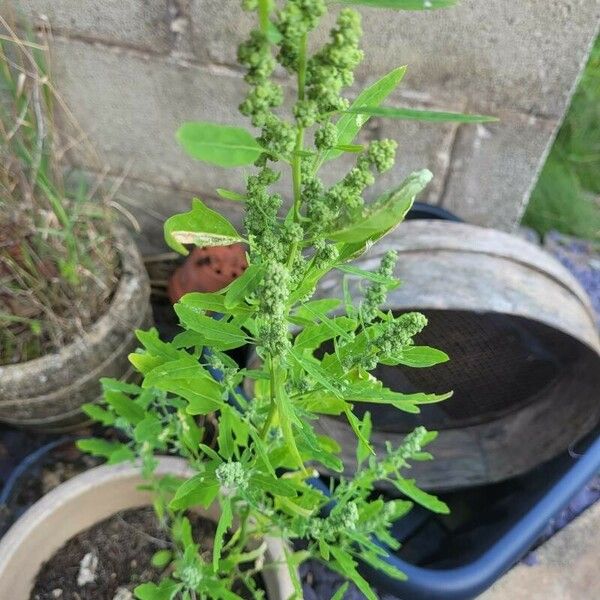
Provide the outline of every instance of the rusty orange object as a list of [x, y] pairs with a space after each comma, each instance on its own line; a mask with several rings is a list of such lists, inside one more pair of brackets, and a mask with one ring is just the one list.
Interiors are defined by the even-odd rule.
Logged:
[[168, 294], [172, 303], [176, 303], [184, 294], [191, 292], [217, 292], [225, 287], [245, 271], [248, 266], [245, 251], [245, 246], [240, 243], [226, 246], [195, 248], [181, 266], [177, 268], [169, 280], [168, 289]]

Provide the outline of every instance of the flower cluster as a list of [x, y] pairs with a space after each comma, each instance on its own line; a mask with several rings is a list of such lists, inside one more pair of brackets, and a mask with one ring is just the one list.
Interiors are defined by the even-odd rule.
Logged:
[[358, 158], [355, 165], [342, 180], [325, 192], [321, 182], [317, 177], [308, 177], [303, 186], [303, 198], [307, 207], [307, 216], [311, 219], [313, 228], [317, 232], [327, 231], [332, 228], [334, 224], [340, 225], [349, 220], [353, 220], [359, 217], [364, 207], [363, 193], [366, 187], [372, 185], [375, 181], [372, 170], [382, 173], [391, 168], [394, 163], [397, 144], [394, 140], [385, 139], [371, 142], [366, 149]]
[[410, 312], [402, 315], [386, 323], [382, 332], [373, 343], [379, 351], [380, 356], [394, 356], [400, 354], [402, 349], [413, 344], [412, 338], [423, 330], [427, 323], [427, 319], [423, 314], [416, 312]]
[[[344, 366], [348, 369], [358, 366], [368, 371], [375, 369], [382, 359], [401, 355], [403, 349], [413, 344], [413, 337], [422, 331], [427, 324], [427, 319], [423, 314], [411, 311], [393, 319], [389, 314], [387, 319], [376, 325], [377, 332], [364, 351], [359, 354], [351, 353], [344, 358]], [[365, 311], [363, 306], [360, 311]]]
[[323, 151], [333, 148], [337, 143], [338, 134], [336, 126], [332, 122], [328, 122], [315, 132], [314, 142], [317, 149]]
[[244, 79], [250, 84], [250, 89], [245, 99], [239, 107], [242, 114], [251, 117], [252, 123], [256, 126], [263, 126], [271, 113], [270, 109], [280, 105], [283, 101], [283, 94], [281, 86], [272, 82], [270, 78], [276, 66], [276, 61], [272, 55], [270, 45], [265, 33], [259, 30], [253, 30], [248, 40], [240, 44], [238, 48], [238, 61], [248, 69]]
[[251, 259], [278, 256], [282, 254], [281, 242], [278, 231], [277, 215], [283, 201], [279, 194], [270, 194], [267, 187], [278, 179], [280, 174], [264, 166], [257, 175], [248, 177], [247, 184], [245, 226], [250, 244]]
[[344, 110], [348, 107], [348, 101], [340, 97], [340, 93], [343, 87], [351, 85], [354, 80], [354, 70], [363, 58], [363, 52], [359, 48], [359, 44], [362, 34], [360, 15], [351, 9], [342, 9], [337, 19], [336, 26], [332, 29], [329, 42], [308, 61], [307, 74], [307, 98], [315, 102], [320, 116], [318, 120], [326, 118], [329, 113]]
[[361, 315], [364, 323], [369, 323], [377, 316], [380, 306], [384, 303], [388, 289], [388, 285], [383, 280], [383, 279], [392, 280], [397, 259], [397, 253], [392, 250], [385, 253], [382, 259], [377, 273], [382, 279], [381, 281], [373, 281], [367, 289], [364, 300], [361, 306]]
[[257, 328], [257, 333], [263, 347], [273, 356], [279, 356], [289, 348], [288, 329], [286, 318], [287, 304], [289, 293], [290, 275], [286, 266], [271, 260], [267, 265], [267, 269], [259, 286], [258, 293], [261, 318]]
[[326, 518], [315, 518], [311, 521], [310, 528], [310, 535], [313, 539], [318, 540], [334, 541], [340, 534], [355, 530], [359, 519], [359, 513], [358, 508], [355, 502], [351, 501], [343, 504], [338, 504]]
[[235, 461], [220, 464], [215, 471], [215, 475], [221, 486], [222, 491], [227, 495], [230, 495], [234, 493], [238, 490], [243, 490], [247, 488], [249, 480], [249, 476], [243, 465], [239, 462]]
[[303, 36], [316, 27], [321, 17], [326, 11], [325, 0], [288, 0], [283, 8], [279, 13], [279, 18], [276, 26], [282, 37], [278, 59], [281, 65], [293, 72], [298, 71], [298, 60]]

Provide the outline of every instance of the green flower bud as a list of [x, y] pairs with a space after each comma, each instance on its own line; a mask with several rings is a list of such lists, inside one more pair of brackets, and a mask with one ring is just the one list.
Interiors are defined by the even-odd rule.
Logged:
[[178, 573], [180, 579], [188, 588], [196, 590], [200, 585], [202, 581], [202, 572], [198, 565], [194, 564], [188, 564], [181, 569]]
[[317, 104], [312, 100], [299, 100], [295, 105], [293, 109], [294, 115], [299, 126], [304, 128], [311, 127], [316, 121], [317, 113], [318, 115]]
[[337, 127], [332, 123], [327, 123], [315, 132], [315, 145], [318, 150], [329, 150], [337, 144]]
[[[365, 323], [371, 322], [376, 317], [379, 307], [384, 303], [387, 293], [387, 286], [383, 282], [372, 281], [367, 289], [364, 300], [361, 306], [361, 315]], [[383, 277], [388, 279], [392, 278], [398, 254], [394, 251], [388, 251], [382, 259], [377, 273]]]
[[238, 490], [244, 490], [247, 488], [249, 480], [249, 474], [241, 463], [236, 461], [221, 463], [215, 471], [215, 475], [221, 486], [222, 491], [227, 495], [231, 495]]

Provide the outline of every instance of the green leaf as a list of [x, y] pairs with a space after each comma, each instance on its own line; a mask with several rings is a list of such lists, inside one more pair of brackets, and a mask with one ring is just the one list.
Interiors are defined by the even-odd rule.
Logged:
[[345, 391], [345, 398], [349, 401], [356, 401], [379, 404], [388, 404], [405, 411], [410, 412], [419, 412], [416, 407], [421, 404], [430, 404], [440, 402], [447, 399], [452, 396], [452, 391], [444, 394], [422, 393], [403, 394], [384, 387], [378, 382], [365, 381], [349, 386]]
[[356, 569], [356, 563], [348, 553], [341, 548], [334, 545], [330, 545], [329, 549], [337, 564], [338, 570], [341, 574], [351, 579], [362, 593], [366, 596], [368, 600], [379, 600], [365, 579], [360, 575]]
[[233, 517], [232, 512], [232, 505], [231, 498], [225, 496], [221, 501], [221, 513], [215, 534], [213, 548], [213, 571], [217, 573], [225, 534], [232, 524]]
[[284, 480], [264, 474], [255, 473], [250, 478], [252, 484], [264, 491], [272, 494], [276, 496], [291, 497], [296, 496], [296, 493], [292, 485], [288, 484]]
[[205, 122], [186, 122], [178, 130], [176, 136], [179, 142], [188, 155], [208, 163], [223, 167], [233, 167], [253, 164], [263, 151], [261, 147], [250, 132], [242, 128]]
[[137, 424], [134, 430], [134, 439], [139, 443], [147, 442], [155, 445], [158, 441], [158, 439], [163, 429], [161, 421], [153, 414], [147, 414], [144, 419]]
[[295, 409], [288, 395], [284, 382], [277, 380], [275, 383], [276, 390], [275, 397], [275, 404], [282, 434], [288, 449], [298, 467], [304, 469], [304, 464], [297, 447], [293, 429], [293, 422], [299, 424], [300, 422], [296, 414]]
[[218, 382], [204, 379], [201, 382], [192, 380], [172, 380], [164, 384], [165, 391], [169, 391], [184, 398], [188, 401], [186, 412], [191, 415], [202, 415], [211, 413], [226, 406], [222, 398], [222, 388]]
[[343, 600], [344, 597], [349, 586], [349, 582], [345, 582], [340, 586], [332, 597], [331, 600]]
[[324, 318], [321, 322], [306, 326], [303, 330], [296, 338], [294, 342], [294, 347], [299, 350], [313, 350], [321, 346], [322, 343], [335, 337], [340, 335], [340, 329], [343, 335], [355, 329], [357, 324], [355, 320], [342, 316], [332, 319]]
[[176, 594], [180, 591], [183, 586], [183, 584], [170, 579], [163, 579], [158, 586], [156, 583], [145, 583], [137, 586], [134, 590], [135, 597], [139, 600], [173, 600]]
[[430, 10], [450, 7], [456, 4], [459, 0], [337, 0], [340, 4], [353, 6], [360, 5], [370, 7], [417, 11], [424, 10]]
[[246, 200], [246, 196], [236, 192], [229, 190], [221, 188], [217, 188], [216, 191], [219, 196], [225, 199], [233, 201], [243, 202]]
[[399, 285], [400, 281], [395, 278], [388, 278], [376, 272], [364, 270], [352, 265], [341, 265], [335, 268], [341, 271], [348, 274], [357, 276], [367, 280], [386, 285], [391, 288]]
[[434, 512], [442, 514], [449, 514], [450, 511], [448, 506], [436, 497], [418, 488], [414, 479], [409, 479], [400, 478], [396, 479], [389, 479], [390, 483], [401, 493], [426, 508]]
[[214, 474], [214, 466], [210, 472], [202, 473], [194, 476], [183, 483], [177, 490], [169, 505], [172, 510], [184, 510], [192, 506], [197, 505], [208, 507], [214, 500], [219, 490], [219, 483]]
[[305, 324], [309, 325], [313, 323], [315, 314], [321, 317], [326, 315], [340, 306], [342, 300], [330, 298], [324, 298], [326, 299], [313, 300], [300, 304], [298, 308], [293, 312], [293, 317], [306, 322]]
[[492, 122], [499, 121], [496, 117], [474, 114], [468, 114], [440, 111], [434, 111], [406, 108], [356, 106], [358, 107], [350, 107], [346, 112], [357, 115], [363, 115], [404, 120], [413, 120], [429, 122], [453, 122], [469, 124]]
[[[160, 339], [158, 332], [154, 327], [146, 331], [140, 330], [136, 330], [136, 336], [142, 344], [149, 354], [168, 360], [175, 360], [186, 354], [179, 351], [170, 344], [165, 342]], [[128, 393], [125, 389], [120, 391], [125, 391]]]
[[307, 421], [303, 420], [298, 428], [298, 447], [301, 453], [307, 454], [307, 460], [317, 460], [327, 468], [336, 472], [343, 472], [343, 463], [339, 457], [327, 450], [321, 442], [321, 439], [316, 436], [312, 427]]
[[300, 351], [295, 348], [293, 348], [290, 352], [291, 357], [296, 361], [301, 368], [305, 371], [319, 384], [338, 398], [343, 398], [343, 395], [339, 388], [337, 380], [331, 378], [321, 366], [319, 362], [311, 358], [304, 356]]
[[215, 319], [202, 313], [202, 310], [196, 308], [185, 303], [178, 303], [174, 307], [176, 313], [184, 325], [188, 328], [202, 334], [206, 342], [215, 348], [221, 350], [227, 350], [239, 347], [245, 345], [248, 341], [248, 337], [242, 329], [221, 319]]
[[196, 380], [207, 380], [214, 381], [209, 372], [204, 369], [194, 358], [190, 357], [171, 361], [165, 362], [148, 373], [146, 375], [143, 382], [144, 387], [155, 387], [159, 389], [164, 389], [163, 383], [173, 380], [187, 380], [191, 379]]
[[[361, 92], [349, 108], [369, 106], [377, 106], [387, 98], [391, 92], [395, 89], [402, 79], [406, 71], [406, 65], [395, 69]], [[336, 122], [338, 145], [350, 145], [362, 127], [369, 119], [368, 115], [345, 114]], [[318, 169], [323, 162], [333, 159], [340, 155], [343, 151], [335, 149], [331, 149], [325, 152], [316, 167]]]
[[152, 556], [151, 563], [154, 567], [161, 569], [167, 566], [171, 561], [173, 557], [172, 552], [168, 550], [159, 550]]
[[87, 403], [81, 406], [82, 411], [93, 420], [101, 423], [105, 426], [109, 426], [115, 424], [115, 416], [111, 413], [102, 408], [96, 404], [91, 403]]
[[379, 360], [383, 364], [393, 366], [400, 364], [411, 367], [422, 368], [434, 366], [449, 361], [449, 358], [447, 354], [437, 349], [426, 346], [410, 346], [405, 348], [396, 356], [387, 356]]
[[360, 423], [359, 430], [361, 434], [357, 442], [356, 455], [358, 467], [368, 458], [371, 453], [371, 448], [362, 441], [366, 439], [369, 443], [372, 430], [372, 422], [370, 413], [367, 411], [364, 415], [363, 419]]
[[407, 575], [392, 565], [383, 560], [373, 552], [365, 551], [367, 552], [361, 552], [360, 558], [372, 566], [379, 571], [394, 579], [401, 581], [405, 581], [407, 579]]
[[229, 309], [233, 308], [245, 300], [246, 296], [250, 295], [256, 288], [257, 284], [261, 279], [265, 271], [265, 265], [250, 265], [241, 276], [236, 279], [226, 288], [225, 295], [225, 307]]
[[184, 295], [179, 301], [181, 303], [192, 307], [198, 311], [202, 310], [203, 311], [217, 312], [221, 313], [225, 311], [225, 298], [223, 294], [216, 293], [192, 292]]
[[88, 438], [79, 440], [76, 443], [77, 447], [82, 451], [92, 455], [104, 458], [108, 460], [109, 464], [114, 464], [135, 458], [133, 451], [124, 444], [117, 442], [112, 442], [99, 438]]
[[138, 394], [141, 390], [140, 386], [120, 380], [112, 378], [107, 378], [105, 377], [100, 379], [101, 384], [104, 391], [113, 390], [120, 391], [129, 394]]
[[145, 412], [143, 408], [138, 405], [124, 394], [117, 391], [108, 391], [104, 393], [104, 399], [113, 409], [119, 416], [127, 420], [130, 424], [137, 425], [145, 416]]
[[174, 215], [168, 218], [164, 224], [165, 242], [175, 251], [186, 256], [189, 252], [183, 244], [193, 244], [197, 246], [219, 246], [230, 245], [243, 240], [231, 223], [223, 216], [207, 207], [199, 198], [193, 198], [192, 203], [192, 209], [188, 212]]
[[361, 453], [365, 453], [375, 455], [375, 452], [372, 447], [368, 438], [365, 434], [369, 431], [364, 428], [363, 424], [352, 411], [349, 405], [348, 405], [344, 412], [348, 421], [358, 440], [358, 442], [361, 447]]
[[369, 209], [366, 214], [356, 221], [338, 230], [327, 233], [327, 238], [334, 241], [352, 243], [356, 242], [373, 241], [380, 238], [398, 225], [412, 206], [415, 196], [424, 189], [433, 176], [430, 171], [425, 169], [411, 174], [398, 188], [378, 199]]
[[349, 153], [359, 153], [364, 150], [364, 146], [357, 144], [345, 144], [339, 145], [340, 144], [333, 146], [333, 149], [338, 150]]

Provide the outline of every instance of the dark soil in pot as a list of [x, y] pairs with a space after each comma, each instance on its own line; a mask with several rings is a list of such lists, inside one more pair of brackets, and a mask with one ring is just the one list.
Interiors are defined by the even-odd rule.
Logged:
[[[151, 564], [152, 557], [157, 551], [171, 548], [168, 532], [160, 525], [152, 508], [144, 507], [121, 512], [97, 524], [72, 538], [42, 567], [29, 600], [108, 600], [133, 598], [133, 590], [137, 585], [147, 582], [158, 583], [165, 574], [165, 568], [158, 568]], [[190, 512], [189, 516], [194, 538], [200, 545], [201, 555], [204, 561], [212, 561], [213, 543], [216, 526], [215, 522]], [[248, 597], [241, 585], [234, 587], [234, 592], [243, 597]]]

